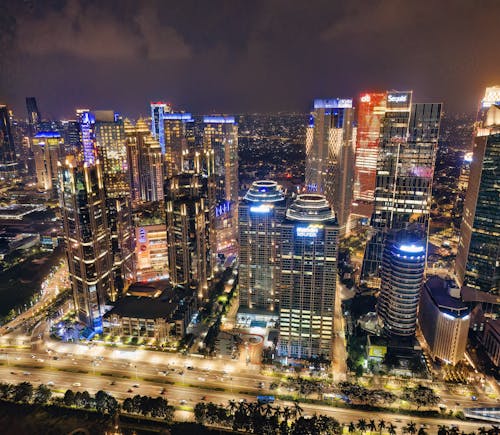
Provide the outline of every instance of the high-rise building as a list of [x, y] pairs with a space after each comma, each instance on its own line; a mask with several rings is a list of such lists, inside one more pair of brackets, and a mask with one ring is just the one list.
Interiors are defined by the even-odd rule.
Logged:
[[309, 192], [315, 192], [325, 195], [329, 203], [333, 206], [337, 219], [341, 236], [348, 234], [351, 205], [354, 185], [354, 166], [356, 131], [354, 124], [354, 110], [351, 99], [340, 99], [315, 99], [314, 104], [314, 110], [311, 114], [309, 126], [306, 133], [306, 168], [305, 177], [306, 187]]
[[280, 354], [288, 357], [309, 359], [320, 355], [331, 360], [332, 356], [332, 347], [337, 268], [338, 238], [338, 228], [333, 211], [324, 196], [315, 194], [304, 194], [298, 196], [286, 212], [286, 218], [280, 226], [280, 248], [281, 252], [279, 290], [280, 336]]
[[361, 95], [358, 102], [357, 113], [356, 153], [355, 160], [355, 180], [353, 213], [370, 218], [373, 211], [373, 207], [376, 182], [377, 163], [380, 141], [380, 135], [382, 120], [386, 110], [386, 101], [387, 93], [365, 93]]
[[165, 149], [165, 158], [166, 176], [169, 178], [185, 170], [182, 167], [182, 156], [194, 145], [194, 137], [192, 133], [192, 125], [194, 120], [190, 113], [168, 113], [163, 115], [163, 126]]
[[6, 178], [10, 178], [16, 175], [17, 169], [17, 165], [15, 147], [13, 136], [11, 129], [10, 114], [7, 105], [0, 105], [0, 177]]
[[163, 158], [158, 141], [153, 138], [147, 124], [143, 119], [139, 119], [134, 126], [129, 120], [124, 120], [124, 127], [126, 136], [130, 190], [133, 203], [163, 201], [164, 197], [163, 191], [164, 175]]
[[80, 141], [82, 149], [81, 149], [83, 156], [83, 161], [88, 164], [94, 164], [96, 159], [97, 153], [95, 142], [95, 131], [94, 133], [95, 118], [94, 114], [88, 109], [76, 109], [77, 119], [79, 123], [80, 132], [81, 136]]
[[214, 166], [216, 185], [215, 195], [218, 209], [221, 211], [217, 214], [216, 221], [217, 252], [229, 254], [235, 252], [237, 248], [238, 220], [238, 195], [239, 191], [238, 168], [238, 127], [233, 116], [206, 116], [202, 119], [204, 123], [203, 144], [205, 152], [213, 151], [215, 162]]
[[172, 284], [192, 288], [201, 300], [208, 296], [208, 282], [212, 278], [214, 269], [214, 257], [211, 244], [211, 232], [213, 232], [213, 208], [209, 205], [214, 201], [209, 197], [213, 191], [213, 177], [204, 173], [197, 171], [183, 172], [166, 180], [165, 187], [165, 200], [167, 241], [169, 257], [169, 270], [170, 280]]
[[429, 349], [431, 356], [435, 359], [439, 359], [447, 363], [455, 365], [464, 358], [466, 347], [470, 321], [470, 308], [460, 300], [460, 290], [455, 284], [453, 280], [446, 280], [437, 276], [432, 276], [426, 281], [421, 292], [418, 317], [418, 323]]
[[163, 120], [164, 114], [171, 113], [171, 107], [169, 103], [159, 101], [157, 102], [151, 102], [150, 106], [151, 110], [151, 131], [154, 138], [158, 140], [161, 150], [162, 154], [165, 155], [165, 147], [164, 124]]
[[30, 139], [36, 134], [38, 130], [38, 126], [39, 126], [42, 120], [40, 112], [37, 105], [36, 98], [34, 97], [26, 97], [26, 105], [28, 116], [28, 132]]
[[155, 281], [168, 278], [168, 258], [167, 235], [165, 221], [161, 224], [153, 224], [143, 225], [136, 227], [136, 260], [137, 264], [136, 269], [136, 273], [137, 281]]
[[102, 170], [98, 161], [96, 165], [81, 165], [74, 167], [69, 163], [64, 164], [59, 170], [60, 184], [60, 204], [63, 221], [66, 253], [75, 307], [79, 320], [97, 332], [102, 332], [102, 317], [104, 313], [107, 300], [114, 299], [114, 290], [113, 267], [110, 240], [110, 231], [107, 224], [106, 213], [106, 205]]
[[390, 336], [411, 337], [415, 334], [420, 291], [422, 286], [425, 266], [426, 250], [424, 242], [413, 242], [414, 238], [404, 241], [404, 233], [396, 235], [392, 232], [387, 238], [383, 254], [381, 274], [381, 284], [380, 293], [377, 304], [377, 311], [384, 325], [384, 332]]
[[438, 141], [441, 116], [441, 104], [411, 104], [412, 92], [389, 92], [387, 96], [387, 107], [382, 123], [380, 135], [381, 139], [377, 163], [377, 169], [374, 210], [371, 220], [372, 235], [366, 247], [361, 276], [362, 280], [378, 285], [378, 276], [386, 235], [389, 231], [410, 228], [414, 231], [419, 230], [424, 240], [427, 235], [431, 201], [433, 175]]
[[476, 130], [468, 187], [466, 195], [455, 269], [459, 283], [476, 289], [495, 294], [500, 294], [500, 174], [500, 105], [490, 105], [484, 118]]
[[239, 264], [239, 283], [240, 307], [255, 310], [277, 311], [279, 302], [279, 267], [280, 225], [285, 215], [286, 209], [286, 203], [285, 196], [281, 188], [276, 182], [268, 180], [262, 180], [254, 182], [239, 205], [239, 243], [240, 247]]
[[33, 152], [35, 161], [37, 184], [39, 190], [50, 193], [52, 197], [57, 197], [57, 193], [59, 178], [59, 171], [58, 162], [64, 159], [64, 141], [59, 133], [55, 132], [38, 132], [33, 138]]

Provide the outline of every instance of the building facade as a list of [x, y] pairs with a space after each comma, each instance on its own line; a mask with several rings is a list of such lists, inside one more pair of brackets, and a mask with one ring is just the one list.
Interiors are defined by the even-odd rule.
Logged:
[[276, 182], [268, 180], [255, 181], [239, 204], [239, 243], [240, 247], [239, 264], [239, 285], [240, 309], [258, 310], [274, 312], [278, 310], [279, 296], [279, 270], [280, 226], [286, 211], [286, 202], [284, 193], [281, 188]]
[[427, 344], [432, 357], [453, 365], [464, 359], [470, 322], [470, 308], [460, 300], [460, 291], [452, 280], [446, 280], [437, 276], [428, 278], [422, 289], [419, 306], [418, 323]]
[[17, 169], [17, 164], [14, 140], [11, 128], [10, 115], [7, 105], [0, 105], [0, 177], [7, 178], [11, 178], [16, 175]]
[[475, 289], [495, 294], [500, 294], [500, 188], [498, 181], [500, 177], [500, 105], [491, 105], [488, 110], [483, 123], [476, 131], [468, 185], [465, 201], [455, 268], [456, 274], [459, 282]]
[[37, 187], [41, 191], [49, 193], [53, 197], [57, 198], [57, 193], [59, 178], [59, 173], [58, 162], [64, 159], [64, 141], [60, 134], [56, 132], [38, 132], [32, 139], [33, 144], [32, 147], [35, 163], [37, 183]]
[[329, 202], [334, 208], [338, 223], [341, 237], [348, 234], [351, 205], [354, 185], [354, 165], [356, 134], [356, 129], [354, 125], [354, 110], [351, 99], [338, 99], [314, 100], [314, 110], [311, 114], [309, 125], [306, 132], [306, 168], [305, 177], [306, 187], [309, 192], [324, 194]]
[[415, 334], [420, 291], [422, 286], [425, 266], [426, 251], [425, 244], [421, 242], [408, 242], [402, 237], [391, 234], [389, 237], [400, 240], [387, 240], [383, 255], [380, 293], [377, 303], [377, 312], [384, 325], [384, 331], [388, 336], [411, 337]]
[[154, 281], [168, 278], [168, 258], [167, 233], [165, 224], [159, 224], [155, 225], [143, 225], [136, 228], [136, 271], [137, 281]]
[[324, 196], [315, 194], [304, 194], [298, 196], [288, 209], [284, 220], [280, 227], [280, 244], [281, 251], [280, 262], [279, 297], [280, 331], [279, 351], [281, 355], [302, 359], [309, 359], [320, 356], [332, 360], [333, 328], [337, 269], [338, 239], [339, 231], [333, 211]]
[[102, 170], [100, 165], [97, 161], [96, 165], [81, 165], [73, 167], [69, 162], [60, 167], [59, 175], [60, 179], [60, 203], [63, 222], [66, 254], [75, 307], [79, 320], [97, 332], [102, 332], [102, 317], [106, 309], [106, 302], [115, 298], [113, 263], [109, 230], [106, 215], [106, 205]]
[[174, 176], [185, 170], [182, 166], [183, 155], [191, 149], [192, 151], [194, 144], [194, 138], [192, 125], [194, 120], [190, 113], [169, 113], [163, 115], [163, 124], [165, 147], [165, 171], [167, 178]]

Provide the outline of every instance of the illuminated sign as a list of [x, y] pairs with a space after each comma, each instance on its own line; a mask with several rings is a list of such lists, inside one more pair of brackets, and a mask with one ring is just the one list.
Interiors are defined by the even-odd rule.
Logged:
[[321, 228], [321, 226], [315, 225], [310, 225], [306, 227], [297, 227], [296, 229], [296, 233], [298, 237], [317, 237], [319, 229]]
[[224, 203], [217, 206], [216, 207], [215, 211], [216, 215], [216, 217], [219, 217], [224, 215], [228, 213], [230, 210], [231, 203], [228, 201]]
[[471, 152], [469, 152], [465, 154], [463, 160], [467, 163], [471, 163], [473, 160], [473, 153]]
[[189, 121], [193, 121], [193, 119], [191, 113], [166, 113], [164, 114], [163, 115], [163, 119], [168, 120], [174, 120]]
[[343, 99], [337, 98], [335, 99], [315, 99], [314, 102], [314, 109], [322, 109], [343, 108], [352, 108], [352, 99]]
[[204, 116], [203, 121], [205, 123], [220, 123], [224, 124], [225, 123], [230, 124], [235, 123], [235, 118], [232, 116]]
[[371, 100], [371, 98], [369, 94], [364, 94], [366, 95], [363, 95], [360, 99], [361, 102], [365, 103], [369, 103]]
[[410, 253], [421, 253], [425, 251], [425, 249], [423, 246], [419, 246], [414, 244], [408, 245], [404, 244], [399, 246], [399, 250], [403, 252]]
[[140, 228], [139, 229], [139, 242], [142, 243], [146, 243], [147, 241], [147, 232], [144, 227], [143, 229], [142, 227]]
[[406, 103], [408, 100], [408, 94], [389, 94], [388, 97], [388, 102], [393, 103]]
[[271, 211], [271, 207], [267, 205], [262, 204], [258, 206], [254, 206], [250, 207], [250, 211], [256, 213], [268, 213]]

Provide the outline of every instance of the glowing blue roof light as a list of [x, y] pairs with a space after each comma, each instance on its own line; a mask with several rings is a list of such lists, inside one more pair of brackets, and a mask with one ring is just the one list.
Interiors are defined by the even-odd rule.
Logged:
[[235, 117], [233, 116], [204, 116], [203, 118], [203, 122], [206, 123], [210, 123], [229, 124], [234, 124], [235, 122]]
[[61, 137], [60, 133], [51, 131], [44, 131], [37, 133], [35, 136], [35, 138], [61, 138]]
[[164, 115], [163, 113], [163, 118], [167, 120], [178, 120], [190, 122], [193, 121], [192, 114], [190, 113], [165, 113]]
[[399, 250], [403, 252], [412, 254], [421, 253], [425, 251], [425, 247], [420, 245], [410, 244], [402, 244], [399, 246]]
[[314, 109], [329, 109], [348, 108], [352, 108], [352, 99], [338, 98], [333, 99], [314, 99]]

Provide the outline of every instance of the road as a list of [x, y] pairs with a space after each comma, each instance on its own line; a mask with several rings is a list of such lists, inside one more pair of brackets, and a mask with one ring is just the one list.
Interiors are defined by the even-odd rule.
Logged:
[[[225, 361], [192, 358], [173, 355], [163, 358], [159, 356], [155, 359], [149, 355], [148, 360], [143, 360], [141, 351], [132, 352], [111, 350], [113, 357], [102, 357], [102, 348], [73, 345], [75, 351], [79, 347], [87, 348], [87, 353], [75, 352], [71, 354], [51, 352], [32, 353], [29, 349], [0, 349], [0, 379], [4, 382], [17, 383], [23, 381], [28, 381], [36, 385], [40, 383], [50, 384], [55, 392], [61, 394], [68, 388], [93, 393], [102, 389], [121, 399], [137, 394], [157, 396], [164, 387], [170, 404], [192, 406], [203, 399], [223, 404], [232, 399], [245, 399], [251, 402], [262, 391], [258, 387], [259, 382], [265, 382], [265, 389], [269, 386], [269, 377], [261, 374], [255, 369], [243, 367], [236, 370]], [[320, 413], [334, 417], [342, 423], [359, 420], [360, 418], [382, 420], [402, 427], [412, 420], [416, 423], [429, 425], [430, 432], [444, 424], [448, 425], [455, 424], [464, 431], [470, 432], [485, 424], [478, 422], [464, 422], [450, 419], [420, 418], [385, 412], [373, 412], [311, 404], [301, 404], [305, 415]], [[277, 401], [280, 406], [292, 406], [291, 402]], [[164, 375], [160, 372], [165, 370], [168, 374]], [[170, 361], [167, 366], [165, 360]]]

